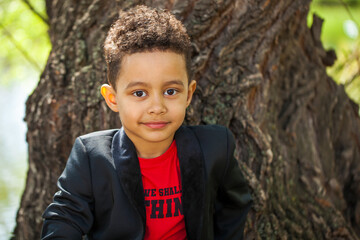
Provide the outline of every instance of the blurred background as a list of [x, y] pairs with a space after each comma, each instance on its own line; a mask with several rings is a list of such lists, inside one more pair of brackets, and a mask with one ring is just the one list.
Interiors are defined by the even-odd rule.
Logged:
[[27, 167], [28, 169], [27, 158], [26, 129], [26, 125], [23, 119], [25, 115], [25, 104], [27, 97], [35, 88], [46, 63], [51, 47], [47, 34], [48, 27], [46, 20], [45, 2], [44, 0], [33, 0], [29, 1], [17, 0], [0, 0], [0, 166], [0, 239], [9, 239], [12, 231], [15, 225], [16, 212], [20, 202], [22, 192], [25, 186]]
[[[25, 113], [25, 104], [27, 97], [35, 88], [46, 63], [51, 47], [47, 34], [48, 26], [44, 0], [0, 0], [0, 166], [0, 224], [0, 239], [9, 239], [15, 224], [16, 212], [21, 199], [21, 194], [25, 185], [27, 168], [26, 124], [23, 120]], [[338, 58], [333, 67], [327, 68], [327, 72], [338, 84], [342, 84], [351, 99], [360, 105], [360, 38], [359, 34], [360, 12], [360, 0], [314, 0], [311, 4], [308, 19], [308, 26], [312, 25], [312, 16], [314, 12], [324, 20], [322, 31], [322, 41], [325, 49], [335, 49]]]

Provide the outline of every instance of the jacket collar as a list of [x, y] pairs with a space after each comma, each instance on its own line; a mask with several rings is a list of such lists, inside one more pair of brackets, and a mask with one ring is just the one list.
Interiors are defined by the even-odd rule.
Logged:
[[176, 142], [180, 167], [182, 186], [182, 204], [185, 217], [185, 221], [188, 239], [201, 239], [201, 231], [203, 223], [205, 200], [205, 176], [203, 164], [203, 157], [199, 142], [193, 131], [182, 125], [175, 134], [175, 138]]
[[[111, 150], [114, 161], [115, 168], [125, 193], [128, 197], [131, 203], [139, 213], [144, 223], [146, 218], [145, 209], [145, 205], [143, 191], [142, 181], [139, 162], [137, 156], [135, 146], [125, 133], [124, 129], [122, 128], [113, 136], [112, 146]], [[143, 227], [145, 231], [145, 224]]]
[[[182, 187], [182, 203], [188, 239], [200, 239], [203, 222], [203, 216], [205, 193], [205, 177], [203, 163], [203, 155], [197, 138], [193, 132], [185, 126], [181, 126], [175, 134], [175, 138], [177, 147], [181, 175]], [[114, 136], [112, 144], [112, 154], [114, 161], [116, 170], [124, 190], [130, 201], [139, 213], [143, 221], [145, 230], [145, 207], [142, 181], [139, 163], [137, 156], [135, 147], [132, 142], [125, 133], [122, 127]]]

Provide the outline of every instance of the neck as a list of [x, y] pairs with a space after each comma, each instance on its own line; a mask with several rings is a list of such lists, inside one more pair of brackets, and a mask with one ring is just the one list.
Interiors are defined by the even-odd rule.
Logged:
[[137, 155], [138, 157], [143, 158], [154, 158], [159, 156], [166, 152], [167, 150], [170, 146], [173, 141], [174, 137], [174, 136], [169, 137], [169, 138], [159, 142], [150, 142], [143, 139], [140, 139], [127, 133], [128, 136], [133, 143], [136, 149]]
[[134, 144], [137, 152], [138, 157], [143, 158], [148, 158], [148, 159], [157, 157], [165, 153], [170, 146], [172, 142], [172, 140], [170, 141], [165, 142], [143, 145], [138, 145]]

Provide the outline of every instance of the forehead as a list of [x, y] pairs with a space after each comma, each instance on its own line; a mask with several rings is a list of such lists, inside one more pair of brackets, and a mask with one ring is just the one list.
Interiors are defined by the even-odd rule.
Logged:
[[122, 59], [122, 66], [128, 65], [127, 66], [128, 68], [130, 64], [137, 64], [137, 65], [141, 64], [145, 66], [148, 65], [156, 65], [160, 63], [163, 65], [163, 68], [175, 66], [175, 65], [179, 67], [184, 67], [183, 71], [184, 70], [186, 70], [185, 65], [185, 58], [183, 54], [179, 54], [172, 51], [167, 51], [153, 50], [155, 51], [137, 52], [139, 53], [128, 54], [124, 55]]
[[119, 75], [117, 81], [119, 84], [124, 83], [124, 84], [133, 81], [140, 81], [153, 82], [173, 80], [179, 80], [187, 82], [187, 76], [185, 58], [182, 54], [180, 54], [170, 51], [151, 51], [149, 52], [143, 52], [128, 54], [124, 56], [121, 63]]

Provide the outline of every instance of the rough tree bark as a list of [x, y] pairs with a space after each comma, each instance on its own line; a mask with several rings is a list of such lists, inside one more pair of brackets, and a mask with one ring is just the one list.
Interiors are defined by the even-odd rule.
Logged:
[[360, 122], [358, 115], [358, 107], [348, 99], [342, 86], [338, 86], [326, 75], [325, 66], [331, 65], [335, 59], [334, 53], [324, 51], [320, 41], [321, 19], [315, 18], [311, 30], [307, 26], [306, 21], [310, 0], [185, 0], [151, 1], [89, 0], [73, 1], [46, 0], [50, 26], [49, 33], [53, 47], [39, 84], [27, 101], [26, 120], [28, 127], [27, 139], [29, 146], [29, 168], [26, 187], [17, 217], [17, 225], [14, 232], [16, 239], [38, 239], [42, 222], [41, 214], [51, 200], [56, 188], [56, 181], [64, 166], [74, 140], [78, 135], [101, 129], [118, 128], [120, 124], [116, 114], [111, 113], [100, 96], [99, 86], [106, 81], [106, 68], [102, 53], [102, 45], [106, 32], [120, 9], [125, 9], [138, 4], [143, 4], [170, 9], [186, 26], [193, 41], [193, 66], [198, 87], [186, 119], [187, 124], [222, 124], [230, 127], [237, 140], [237, 155], [240, 165], [249, 181], [255, 201], [246, 225], [246, 239], [357, 239], [360, 234]]

